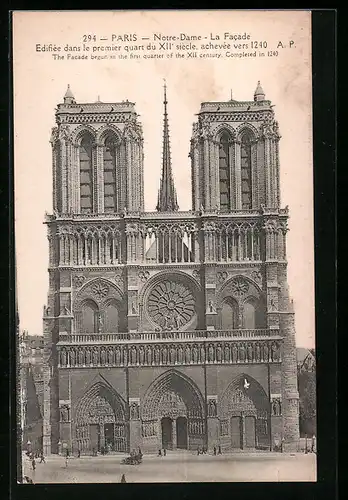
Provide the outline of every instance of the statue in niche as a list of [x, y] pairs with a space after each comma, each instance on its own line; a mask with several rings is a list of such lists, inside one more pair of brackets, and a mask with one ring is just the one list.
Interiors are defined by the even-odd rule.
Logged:
[[247, 351], [248, 357], [248, 361], [251, 362], [253, 361], [253, 352], [252, 345], [250, 344], [248, 344]]
[[210, 314], [211, 313], [215, 312], [214, 311], [213, 304], [211, 300], [210, 300], [208, 304]]
[[75, 352], [73, 348], [70, 352], [70, 362], [71, 366], [74, 366], [75, 364]]
[[272, 297], [270, 297], [270, 310], [276, 310], [276, 308], [275, 299]]
[[63, 422], [69, 422], [70, 420], [69, 411], [69, 407], [67, 405], [63, 405], [60, 409], [60, 420]]
[[66, 366], [67, 360], [66, 352], [67, 351], [63, 350], [61, 352], [61, 364], [62, 366]]
[[147, 364], [149, 364], [150, 365], [152, 361], [152, 355], [151, 348], [152, 347], [148, 346], [147, 351]]
[[191, 361], [191, 351], [189, 346], [187, 346], [185, 352], [185, 359], [186, 363], [190, 363]]
[[160, 362], [160, 353], [159, 348], [160, 347], [156, 346], [155, 351], [155, 363], [158, 365]]
[[86, 352], [86, 364], [89, 365], [91, 364], [91, 353], [89, 349], [87, 349]]
[[230, 350], [228, 345], [225, 345], [224, 354], [224, 360], [225, 362], [229, 362], [230, 360]]
[[117, 346], [116, 351], [115, 357], [116, 359], [116, 364], [118, 367], [121, 363], [121, 355], [120, 350]]
[[123, 349], [123, 365], [127, 365], [128, 361], [128, 351], [126, 347], [124, 348]]
[[198, 351], [197, 346], [193, 346], [193, 362], [196, 363], [198, 362]]
[[200, 349], [200, 359], [203, 364], [205, 361], [205, 349], [203, 344]]
[[144, 363], [144, 350], [142, 346], [141, 346], [139, 350], [139, 361], [140, 365], [143, 365]]
[[241, 344], [239, 347], [239, 361], [241, 362], [245, 362], [245, 349], [244, 344]]
[[108, 363], [109, 365], [113, 365], [114, 363], [114, 353], [112, 348], [109, 348], [108, 353]]
[[232, 349], [232, 360], [235, 364], [238, 360], [238, 350], [236, 344], [233, 344]]
[[221, 345], [218, 345], [216, 349], [216, 353], [217, 361], [218, 362], [220, 363], [222, 360], [222, 350]]
[[131, 419], [139, 419], [139, 407], [137, 403], [136, 402], [132, 402], [130, 408], [130, 415]]
[[180, 365], [183, 361], [183, 350], [181, 344], [178, 349], [178, 362]]
[[167, 349], [165, 345], [162, 350], [162, 363], [165, 364], [167, 363]]
[[272, 361], [279, 361], [279, 348], [277, 344], [275, 343], [273, 343], [272, 346]]
[[100, 354], [101, 360], [101, 364], [104, 365], [106, 364], [106, 359], [105, 352], [104, 348], [102, 348]]
[[214, 349], [212, 345], [209, 345], [208, 352], [208, 358], [209, 362], [213, 362], [214, 360]]
[[131, 350], [131, 361], [133, 365], [136, 364], [137, 360], [137, 354], [135, 346], [133, 346]]
[[99, 314], [98, 321], [98, 333], [102, 333], [103, 329], [103, 321], [102, 316], [103, 315]]
[[93, 362], [94, 365], [97, 365], [99, 361], [98, 356], [98, 350], [96, 349], [94, 349], [92, 354]]
[[268, 362], [269, 360], [269, 351], [268, 344], [266, 343], [264, 343], [263, 348], [263, 358], [264, 362]]
[[170, 354], [170, 360], [172, 364], [175, 364], [176, 358], [175, 348], [172, 346], [171, 345]]
[[255, 351], [255, 357], [257, 362], [259, 362], [261, 358], [260, 357], [260, 346], [257, 342], [255, 349], [256, 353]]
[[279, 400], [280, 399], [274, 399], [272, 403], [272, 414], [275, 416], [280, 416], [281, 414], [281, 404]]
[[45, 312], [46, 317], [47, 316], [50, 316], [51, 310], [51, 309], [48, 305]]
[[135, 303], [133, 300], [132, 305], [132, 314], [135, 315], [137, 314], [136, 305], [135, 307]]
[[79, 349], [79, 365], [82, 366], [84, 365], [84, 353], [82, 349]]

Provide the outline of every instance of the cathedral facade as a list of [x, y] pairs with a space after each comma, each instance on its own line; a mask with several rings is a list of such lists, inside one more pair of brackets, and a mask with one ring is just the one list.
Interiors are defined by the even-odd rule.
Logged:
[[203, 102], [193, 126], [190, 148], [192, 195], [192, 211], [179, 211], [171, 165], [166, 86], [164, 92], [163, 158], [161, 179], [156, 212], [144, 211], [143, 152], [143, 135], [134, 104], [127, 101], [115, 103], [77, 103], [69, 87], [62, 103], [58, 104], [51, 139], [53, 158], [53, 214], [46, 214], [49, 245], [49, 292], [43, 315], [45, 343], [43, 453], [59, 453], [66, 449], [88, 454], [103, 450], [126, 452], [140, 447], [143, 452], [154, 452], [161, 448], [194, 450], [198, 448], [220, 446], [223, 451], [264, 449], [271, 450], [282, 441], [285, 449], [295, 450], [299, 437], [299, 416], [297, 383], [294, 314], [287, 283], [286, 241], [288, 209], [280, 207], [279, 162], [279, 132], [272, 105], [258, 84], [251, 101]]

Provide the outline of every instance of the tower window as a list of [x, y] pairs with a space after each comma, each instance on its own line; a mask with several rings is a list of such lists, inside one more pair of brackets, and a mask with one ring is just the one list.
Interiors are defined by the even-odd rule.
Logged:
[[92, 158], [92, 144], [90, 138], [87, 137], [82, 140], [80, 147], [80, 208], [82, 213], [91, 213], [93, 208], [93, 181]]
[[251, 142], [249, 134], [244, 134], [241, 141], [241, 191], [242, 209], [248, 210], [252, 208], [252, 184], [251, 161]]
[[219, 170], [220, 192], [220, 210], [224, 212], [230, 211], [231, 207], [230, 178], [230, 155], [229, 151], [230, 143], [228, 135], [224, 134], [220, 139], [219, 150]]
[[112, 139], [108, 139], [105, 141], [103, 162], [104, 168], [104, 212], [115, 212], [117, 208], [116, 191], [116, 144]]

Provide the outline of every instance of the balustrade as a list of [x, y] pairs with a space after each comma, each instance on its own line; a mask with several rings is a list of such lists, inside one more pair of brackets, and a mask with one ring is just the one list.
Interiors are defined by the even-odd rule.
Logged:
[[237, 329], [233, 330], [204, 330], [182, 331], [141, 332], [105, 333], [85, 333], [75, 334], [61, 333], [59, 336], [59, 344], [78, 344], [108, 343], [133, 342], [180, 341], [219, 339], [247, 339], [274, 338], [279, 336], [279, 330], [273, 329]]

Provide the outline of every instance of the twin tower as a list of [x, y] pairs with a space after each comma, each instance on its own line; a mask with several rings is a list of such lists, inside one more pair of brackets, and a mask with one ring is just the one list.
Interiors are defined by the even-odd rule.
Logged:
[[142, 130], [133, 103], [126, 101], [115, 103], [77, 103], [69, 87], [56, 112], [56, 127], [52, 129], [53, 175], [53, 214], [46, 216], [49, 244], [49, 292], [43, 315], [45, 346], [44, 453], [59, 453], [63, 447], [85, 453], [104, 448], [114, 451], [128, 451], [139, 446], [143, 451], [220, 445], [224, 449], [272, 449], [280, 439], [290, 449], [296, 448], [299, 435], [294, 315], [287, 285], [286, 241], [288, 210], [280, 207], [279, 163], [279, 132], [272, 105], [258, 82], [252, 101], [202, 102], [190, 141], [192, 211], [180, 212], [172, 173], [166, 91], [164, 86], [163, 160], [156, 212], [144, 211], [144, 159]]

